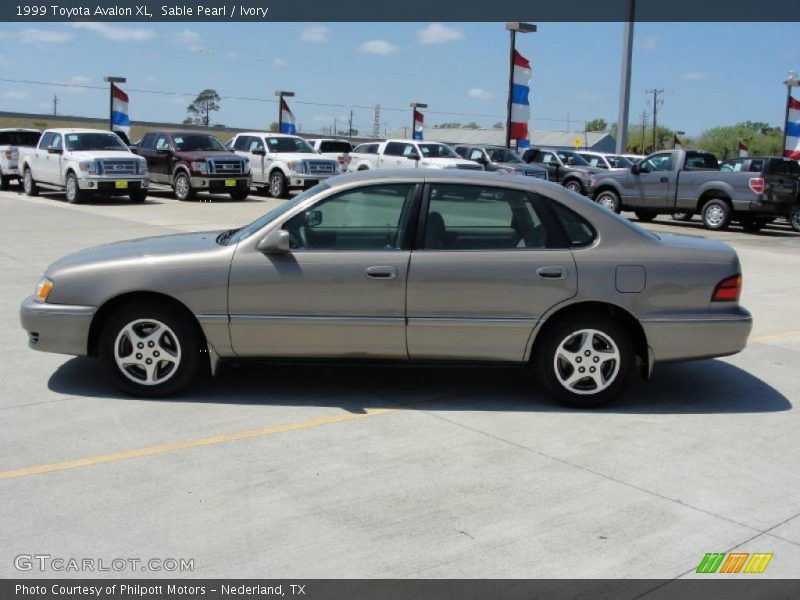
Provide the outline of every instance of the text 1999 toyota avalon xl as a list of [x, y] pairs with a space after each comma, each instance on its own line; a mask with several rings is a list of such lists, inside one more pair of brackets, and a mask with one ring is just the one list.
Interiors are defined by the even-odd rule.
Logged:
[[552, 182], [496, 174], [418, 169], [359, 173], [336, 177], [307, 191], [241, 229], [222, 232], [169, 235], [108, 244], [72, 254], [51, 265], [20, 312], [31, 347], [44, 351], [100, 357], [117, 386], [134, 395], [149, 396], [171, 394], [227, 358], [393, 359], [400, 361], [482, 361], [530, 364], [553, 396], [579, 407], [599, 407], [619, 394], [635, 368], [648, 377], [655, 363], [730, 355], [744, 349], [752, 324], [750, 314], [739, 305], [741, 278], [738, 256], [728, 245], [701, 238], [650, 233]]

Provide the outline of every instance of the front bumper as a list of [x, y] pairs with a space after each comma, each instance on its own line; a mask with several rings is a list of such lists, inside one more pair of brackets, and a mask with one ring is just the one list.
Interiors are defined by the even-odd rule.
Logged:
[[250, 190], [252, 180], [250, 175], [244, 176], [243, 175], [225, 177], [219, 176], [191, 176], [190, 183], [193, 188], [201, 191], [206, 190], [212, 192], [224, 193], [236, 190]]
[[95, 311], [95, 307], [41, 303], [34, 302], [33, 298], [29, 297], [22, 302], [20, 309], [20, 318], [23, 329], [28, 333], [29, 347], [41, 351], [73, 355], [86, 355], [88, 351], [88, 343], [90, 327]]
[[80, 176], [78, 179], [78, 186], [82, 190], [124, 194], [133, 191], [147, 190], [149, 186], [149, 178], [140, 176], [115, 177], [89, 176]]
[[297, 188], [304, 188], [311, 187], [319, 183], [319, 182], [334, 176], [339, 173], [325, 174], [305, 174], [291, 173], [287, 181], [288, 187]]
[[663, 362], [689, 360], [726, 356], [738, 353], [746, 347], [748, 337], [752, 328], [752, 317], [746, 309], [737, 306], [723, 312], [709, 316], [641, 319], [641, 322], [655, 362]]

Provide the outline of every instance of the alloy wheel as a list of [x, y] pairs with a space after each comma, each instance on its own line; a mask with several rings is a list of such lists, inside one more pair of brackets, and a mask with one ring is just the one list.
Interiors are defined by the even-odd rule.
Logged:
[[708, 208], [705, 213], [705, 219], [707, 223], [713, 227], [718, 227], [723, 223], [725, 215], [724, 210], [720, 207], [715, 205]]
[[621, 356], [618, 346], [610, 336], [601, 331], [593, 329], [581, 329], [566, 336], [557, 347], [554, 359], [555, 374], [559, 383], [570, 392], [581, 395], [597, 394], [610, 387], [616, 379], [620, 369]]
[[114, 358], [121, 373], [133, 382], [141, 385], [154, 386], [165, 382], [174, 376], [181, 362], [181, 346], [177, 336], [172, 329], [160, 321], [153, 319], [138, 319], [127, 324], [121, 329], [114, 342]]

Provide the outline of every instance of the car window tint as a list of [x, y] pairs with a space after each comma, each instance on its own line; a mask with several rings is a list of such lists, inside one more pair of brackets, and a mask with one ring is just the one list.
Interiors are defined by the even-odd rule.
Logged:
[[672, 155], [669, 153], [663, 153], [661, 154], [652, 155], [641, 163], [641, 170], [647, 172], [652, 172], [667, 171], [671, 170], [671, 159]]
[[469, 160], [478, 161], [482, 159], [483, 157], [483, 151], [479, 149], [474, 149], [470, 151], [469, 156]]
[[0, 132], [0, 146], [5, 145], [17, 146], [34, 147], [37, 145], [41, 134], [39, 132], [31, 131], [7, 131], [3, 132]]
[[57, 135], [52, 132], [46, 132], [42, 137], [40, 143], [40, 148], [47, 149], [52, 145], [52, 141], [55, 135]]
[[169, 150], [169, 143], [168, 136], [164, 135], [160, 135], [157, 140], [156, 145], [156, 150]]
[[764, 169], [764, 159], [752, 159], [748, 170], [751, 172], [762, 172]]
[[368, 186], [346, 191], [327, 198], [306, 211], [290, 219], [283, 228], [290, 232], [292, 248], [298, 250], [391, 250], [400, 249], [404, 235], [405, 225], [417, 184], [397, 184]]
[[592, 243], [596, 236], [595, 230], [590, 223], [573, 211], [557, 202], [554, 201], [549, 204], [565, 231], [570, 243], [571, 247], [581, 247], [586, 246]]
[[336, 141], [323, 141], [320, 143], [319, 152], [336, 153], [348, 153], [352, 150], [351, 146], [348, 142]]
[[404, 150], [408, 145], [398, 142], [391, 142], [386, 145], [384, 151], [384, 155], [397, 156], [402, 156]]
[[509, 250], [547, 247], [547, 232], [530, 196], [524, 191], [505, 188], [442, 184], [431, 186], [429, 203], [423, 247], [428, 250]]

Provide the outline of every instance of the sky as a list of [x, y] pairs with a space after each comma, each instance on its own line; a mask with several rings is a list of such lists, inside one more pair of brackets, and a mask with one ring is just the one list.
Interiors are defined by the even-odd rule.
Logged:
[[[380, 131], [411, 124], [410, 102], [427, 102], [426, 124], [474, 121], [486, 127], [505, 120], [508, 68], [508, 34], [500, 23], [84, 23], [0, 24], [0, 78], [63, 84], [59, 87], [0, 81], [0, 110], [52, 114], [54, 94], [58, 96], [58, 114], [104, 117], [108, 114], [108, 91], [77, 86], [103, 86], [103, 75], [127, 76], [132, 120], [179, 122], [186, 116], [186, 105], [204, 88], [214, 88], [223, 98], [220, 109], [211, 122], [261, 130], [278, 119], [274, 90], [292, 90], [297, 95], [289, 101], [302, 132], [319, 132], [336, 122], [340, 129], [353, 111], [354, 127], [371, 135], [374, 121], [372, 105], [381, 104]], [[658, 122], [695, 136], [707, 128], [750, 120], [782, 125], [785, 105], [784, 81], [790, 69], [800, 70], [800, 23], [636, 23], [635, 32], [630, 121], [638, 121], [643, 110], [652, 113], [652, 97], [645, 94], [646, 89], [664, 89]], [[540, 23], [538, 32], [518, 36], [517, 50], [532, 61], [531, 130], [582, 130], [584, 121], [602, 117], [609, 123], [617, 121], [623, 25], [619, 23]], [[163, 95], [134, 90], [169, 92]]]

